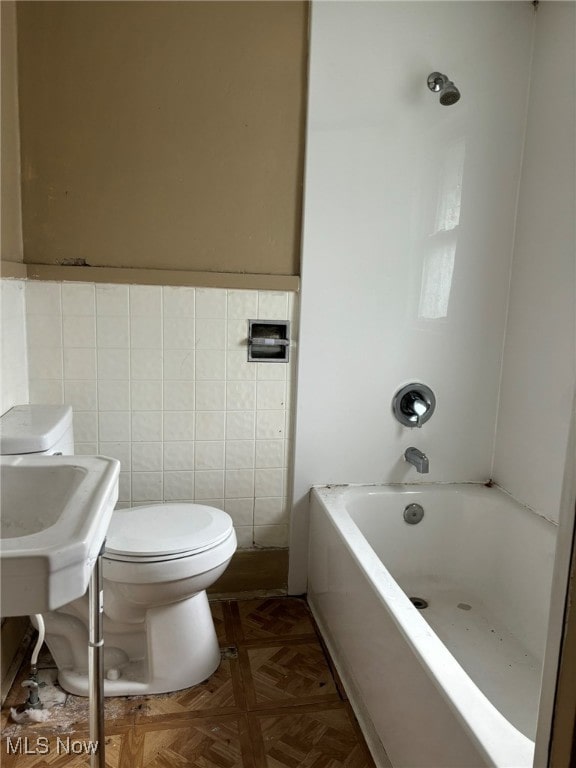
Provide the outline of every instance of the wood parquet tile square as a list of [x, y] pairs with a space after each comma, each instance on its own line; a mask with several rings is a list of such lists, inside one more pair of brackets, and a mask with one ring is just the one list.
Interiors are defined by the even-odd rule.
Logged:
[[[106, 698], [106, 768], [314, 768], [375, 768], [349, 705], [342, 694], [305, 600], [293, 598], [265, 598], [245, 600], [226, 600], [210, 603], [222, 655], [222, 664], [210, 679], [195, 687], [164, 695]], [[28, 671], [25, 665], [2, 709], [2, 743], [0, 747], [0, 764], [9, 768], [86, 768], [90, 759], [84, 754], [65, 754], [57, 748], [56, 738], [87, 739], [88, 700], [68, 695], [64, 704], [52, 707], [48, 723], [21, 725], [10, 722], [8, 709], [26, 698], [19, 684]], [[24, 754], [24, 738], [33, 747], [37, 739], [50, 737], [47, 754]], [[50, 665], [50, 654], [43, 655], [43, 664]], [[20, 737], [20, 750], [10, 749]]]
[[296, 702], [309, 703], [321, 697], [337, 697], [337, 691], [322, 649], [319, 643], [295, 643], [269, 647], [244, 649], [250, 669], [247, 681], [247, 691], [250, 692], [250, 679], [255, 697], [251, 703], [258, 704], [272, 702], [276, 706], [283, 701], [292, 704]]
[[239, 718], [214, 720], [208, 718], [175, 728], [166, 728], [141, 731], [142, 743], [140, 749], [141, 760], [138, 764], [143, 768], [176, 768], [183, 765], [192, 768], [245, 768], [248, 764], [243, 757], [241, 730], [243, 726]]
[[164, 721], [168, 716], [179, 715], [188, 715], [204, 711], [220, 711], [223, 715], [227, 712], [238, 711], [237, 699], [233, 677], [235, 671], [232, 667], [233, 662], [227, 659], [223, 659], [218, 669], [209, 679], [194, 687], [168, 694], [143, 697], [140, 701], [141, 705], [135, 715], [136, 723], [142, 723], [154, 720]]
[[276, 639], [280, 637], [292, 637], [302, 635], [316, 635], [315, 628], [307, 605], [304, 600], [295, 598], [271, 598], [267, 599], [238, 601], [232, 606], [237, 612], [237, 622], [238, 640], [249, 640]]
[[357, 735], [345, 709], [340, 708], [298, 714], [294, 713], [271, 716], [263, 716], [259, 718], [261, 727], [267, 768], [367, 768], [374, 765], [363, 744], [359, 742]]

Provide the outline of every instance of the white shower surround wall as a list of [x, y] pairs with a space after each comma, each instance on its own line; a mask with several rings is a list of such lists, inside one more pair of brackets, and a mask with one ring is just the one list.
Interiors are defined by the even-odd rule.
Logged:
[[[340, 536], [332, 551], [325, 540], [308, 561], [309, 486], [331, 483], [401, 483], [483, 481], [492, 477], [520, 501], [561, 526], [550, 625], [542, 614], [542, 629], [549, 627], [534, 764], [546, 764], [574, 510], [574, 461], [568, 445], [575, 383], [575, 233], [573, 228], [575, 155], [575, 3], [542, 2], [535, 13], [529, 2], [420, 2], [328, 3], [312, 3], [299, 369], [289, 590], [299, 593], [309, 588], [318, 614], [317, 575], [331, 558], [331, 580], [346, 594], [354, 577], [358, 600], [344, 634], [361, 678], [376, 679], [362, 643], [370, 643], [370, 621], [383, 615], [381, 597], [370, 589]], [[391, 416], [390, 399], [400, 386], [417, 379], [433, 387], [437, 397], [437, 413], [422, 430], [404, 430]], [[448, 74], [463, 93], [459, 104], [443, 108], [425, 86], [426, 75], [436, 69]], [[409, 444], [428, 452], [431, 472], [423, 477], [401, 459]], [[454, 253], [453, 274], [439, 268], [438, 297], [426, 289], [443, 248]], [[395, 731], [400, 738], [410, 720], [410, 707]], [[534, 573], [539, 588], [548, 586], [549, 575]], [[337, 623], [343, 607], [335, 598], [331, 612]], [[460, 188], [460, 208], [446, 192]], [[330, 632], [323, 615], [318, 616], [327, 638]], [[519, 572], [528, 558], [526, 551], [519, 557]]]
[[[312, 7], [301, 318], [296, 425], [295, 481], [291, 539], [290, 589], [298, 593], [306, 590], [308, 491], [313, 484], [443, 481], [454, 482], [484, 481], [494, 474], [505, 488], [510, 478], [516, 494], [524, 470], [524, 448], [532, 423], [540, 425], [528, 455], [531, 467], [540, 460], [543, 469], [521, 500], [552, 519], [558, 519], [558, 494], [545, 483], [554, 460], [554, 480], [561, 477], [569, 419], [568, 393], [574, 386], [573, 309], [573, 232], [552, 224], [573, 200], [573, 142], [560, 127], [551, 135], [558, 140], [553, 167], [568, 204], [546, 191], [554, 179], [545, 171], [546, 121], [573, 126], [573, 96], [567, 72], [559, 72], [561, 87], [551, 95], [549, 85], [562, 62], [568, 67], [573, 51], [572, 3], [541, 3], [536, 13], [529, 2], [317, 2]], [[392, 418], [391, 401], [399, 386], [419, 380], [433, 388], [438, 402], [434, 417], [420, 430], [403, 428]], [[435, 69], [447, 73], [461, 90], [461, 101], [444, 108], [426, 86], [426, 76]], [[543, 75], [531, 76], [534, 30], [547, 20], [536, 63], [546, 58], [546, 47], [560, 42], [562, 54], [553, 56]], [[422, 477], [402, 457], [411, 444], [429, 454], [430, 474]], [[560, 302], [540, 331], [539, 284], [559, 289], [545, 303]], [[546, 184], [520, 196], [519, 234], [516, 227], [522, 160], [531, 151], [524, 181], [531, 185], [539, 172]], [[513, 314], [500, 410], [501, 367], [509, 301]], [[545, 219], [548, 243], [519, 251]], [[565, 422], [558, 431], [559, 417], [546, 420], [553, 403], [566, 400]], [[525, 149], [530, 79], [540, 87], [530, 111]], [[494, 444], [498, 418], [505, 429], [494, 466]], [[509, 298], [509, 287], [520, 272], [524, 278]], [[551, 275], [543, 281], [541, 264], [549, 264]], [[545, 352], [546, 367], [538, 365]]]
[[576, 205], [576, 69], [574, 65], [576, 45], [576, 2], [543, 2], [537, 13], [530, 94], [513, 260], [494, 462], [493, 478], [519, 500], [555, 520], [559, 520], [565, 465], [573, 478], [576, 469], [573, 453], [567, 453], [570, 422], [576, 423], [576, 415], [572, 409], [575, 395], [576, 368], [576, 229], [573, 222]]
[[[503, 768], [531, 768], [533, 756], [557, 526], [520, 505], [497, 488], [478, 485], [413, 485], [315, 488], [312, 493], [309, 580], [309, 600], [367, 734], [374, 734], [373, 747], [380, 741], [393, 765], [423, 768], [457, 768], [488, 765]], [[402, 519], [405, 505], [416, 502], [424, 506], [424, 520], [411, 526]], [[407, 598], [414, 595], [429, 600], [429, 607], [420, 613]]]
[[198, 501], [225, 509], [233, 519], [240, 547], [284, 547], [288, 544], [287, 475], [290, 453], [291, 403], [293, 363], [247, 363], [248, 319], [294, 320], [295, 293], [276, 291], [229, 290], [205, 288], [27, 281], [26, 286], [26, 312], [31, 403], [67, 403], [73, 407], [77, 453], [110, 455], [121, 461], [119, 507], [162, 502]]

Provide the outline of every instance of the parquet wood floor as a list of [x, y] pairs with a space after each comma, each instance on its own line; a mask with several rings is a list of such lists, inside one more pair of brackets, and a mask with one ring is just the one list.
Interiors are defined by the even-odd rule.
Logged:
[[[213, 676], [196, 687], [165, 695], [106, 699], [106, 766], [110, 768], [375, 768], [351, 709], [323, 647], [305, 601], [293, 598], [267, 598], [263, 599], [213, 602], [211, 606], [222, 653], [222, 664]], [[64, 703], [53, 707], [46, 723], [22, 726], [9, 721], [9, 708], [24, 701], [20, 683], [27, 671], [24, 667], [2, 708], [2, 742], [0, 746], [0, 764], [6, 768], [80, 768], [89, 767], [87, 723], [88, 705], [87, 700], [69, 695]], [[44, 665], [50, 665], [49, 656], [43, 656]]]

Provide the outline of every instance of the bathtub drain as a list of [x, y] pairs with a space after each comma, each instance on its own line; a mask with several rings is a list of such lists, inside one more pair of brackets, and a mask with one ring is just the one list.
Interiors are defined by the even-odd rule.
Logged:
[[422, 610], [428, 607], [428, 602], [422, 598], [418, 597], [411, 597], [409, 598], [412, 603], [417, 609]]
[[424, 515], [424, 511], [423, 507], [419, 504], [415, 503], [411, 503], [405, 507], [403, 517], [406, 523], [413, 525], [420, 523], [422, 520]]

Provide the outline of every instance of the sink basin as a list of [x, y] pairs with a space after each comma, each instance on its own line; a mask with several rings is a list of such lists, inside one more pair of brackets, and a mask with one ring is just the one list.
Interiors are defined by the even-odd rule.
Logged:
[[87, 590], [93, 566], [102, 547], [118, 495], [118, 477], [120, 465], [117, 460], [99, 456], [24, 456], [0, 456], [0, 612], [3, 617], [40, 613], [57, 608], [83, 595]]

